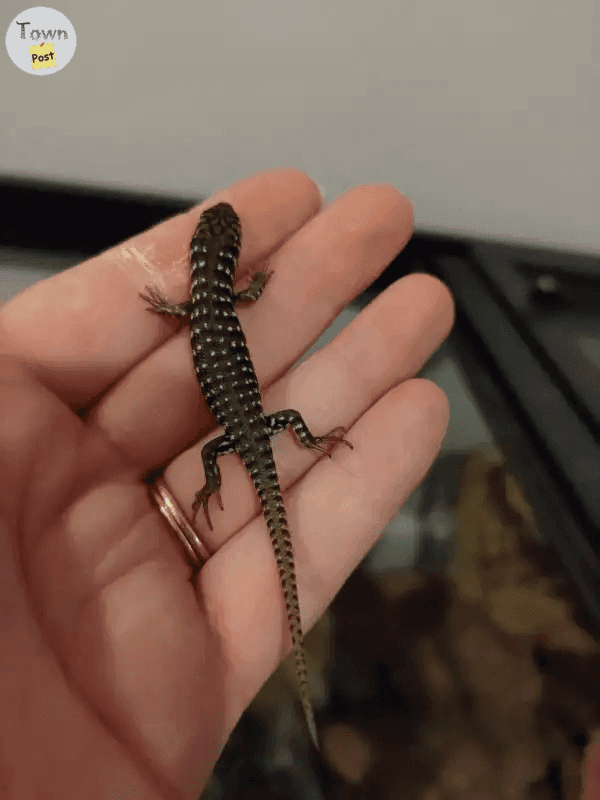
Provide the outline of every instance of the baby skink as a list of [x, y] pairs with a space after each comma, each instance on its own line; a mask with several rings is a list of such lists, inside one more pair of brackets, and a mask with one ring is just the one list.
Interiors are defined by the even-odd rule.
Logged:
[[264, 415], [258, 381], [235, 309], [235, 303], [255, 301], [261, 295], [269, 276], [263, 272], [255, 273], [247, 289], [235, 293], [233, 287], [241, 240], [240, 220], [230, 204], [220, 203], [203, 212], [191, 242], [191, 299], [184, 303], [170, 304], [151, 286], [142, 297], [148, 302], [150, 310], [165, 315], [177, 317], [189, 316], [191, 321], [191, 341], [195, 371], [203, 394], [211, 410], [224, 429], [224, 433], [208, 442], [202, 450], [206, 484], [197, 494], [192, 507], [195, 513], [203, 506], [208, 525], [212, 529], [208, 508], [209, 497], [215, 493], [222, 510], [220, 491], [221, 480], [217, 457], [235, 452], [240, 455], [260, 497], [280, 575], [299, 681], [301, 701], [312, 740], [317, 750], [319, 746], [313, 710], [309, 694], [294, 560], [290, 535], [270, 441], [271, 437], [289, 427], [293, 429], [301, 445], [330, 454], [325, 444], [341, 442], [353, 446], [342, 437], [343, 429], [337, 428], [326, 436], [313, 437], [298, 411], [287, 410]]

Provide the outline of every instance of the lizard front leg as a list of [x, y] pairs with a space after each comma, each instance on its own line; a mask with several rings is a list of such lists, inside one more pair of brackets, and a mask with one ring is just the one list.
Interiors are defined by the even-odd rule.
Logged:
[[236, 304], [240, 302], [254, 302], [260, 297], [266, 285], [272, 274], [272, 272], [258, 271], [252, 275], [249, 286], [245, 289], [235, 292], [234, 293], [234, 301]]
[[192, 306], [191, 300], [178, 304], [172, 304], [167, 301], [154, 286], [146, 286], [146, 294], [140, 293], [140, 297], [148, 303], [147, 310], [167, 316], [180, 317], [185, 317], [190, 315]]

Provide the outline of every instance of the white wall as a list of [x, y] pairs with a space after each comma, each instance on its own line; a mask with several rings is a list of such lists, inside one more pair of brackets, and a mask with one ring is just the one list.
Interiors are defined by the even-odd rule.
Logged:
[[[271, 166], [296, 166], [310, 172], [332, 198], [356, 183], [380, 179], [394, 183], [415, 202], [418, 227], [467, 231], [481, 235], [548, 243], [581, 250], [600, 251], [600, 16], [598, 0], [392, 0], [173, 0], [169, 3], [113, 0], [49, 0], [75, 25], [78, 51], [65, 70], [42, 79], [20, 72], [4, 53], [0, 58], [0, 170], [110, 185], [119, 185], [199, 196], [246, 174]], [[2, 0], [3, 30], [32, 0]]]

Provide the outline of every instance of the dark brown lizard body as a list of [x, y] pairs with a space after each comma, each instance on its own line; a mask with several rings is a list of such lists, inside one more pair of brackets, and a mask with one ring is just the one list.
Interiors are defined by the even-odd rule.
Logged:
[[224, 429], [224, 434], [208, 442], [201, 451], [207, 484], [197, 493], [193, 506], [195, 512], [203, 506], [209, 526], [208, 499], [216, 493], [221, 509], [220, 487], [221, 479], [216, 457], [234, 452], [241, 456], [259, 494], [279, 569], [297, 668], [302, 703], [312, 740], [318, 749], [317, 732], [307, 684], [307, 674], [292, 545], [270, 441], [274, 434], [292, 427], [303, 446], [329, 453], [324, 445], [329, 442], [347, 442], [334, 431], [324, 437], [313, 437], [297, 410], [285, 410], [268, 416], [263, 413], [260, 389], [241, 326], [234, 308], [234, 302], [255, 300], [260, 296], [267, 280], [266, 273], [255, 273], [248, 289], [234, 294], [233, 288], [241, 238], [240, 222], [233, 208], [228, 203], [221, 203], [203, 212], [191, 243], [191, 299], [186, 303], [170, 305], [152, 287], [142, 297], [149, 302], [153, 311], [172, 316], [190, 316], [192, 349], [196, 374], [203, 394], [211, 410]]

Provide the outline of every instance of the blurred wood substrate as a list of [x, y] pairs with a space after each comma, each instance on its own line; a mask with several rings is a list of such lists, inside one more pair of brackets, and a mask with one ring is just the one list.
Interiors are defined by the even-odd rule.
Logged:
[[499, 461], [476, 452], [465, 463], [456, 511], [458, 523], [454, 556], [445, 575], [402, 570], [375, 579], [358, 569], [343, 588], [332, 606], [336, 653], [331, 668], [332, 703], [320, 723], [326, 760], [356, 791], [356, 797], [419, 798], [426, 800], [574, 800], [581, 795], [583, 750], [600, 728], [600, 648], [592, 633], [576, 622], [575, 594], [561, 565], [543, 543], [531, 511], [514, 480]]

